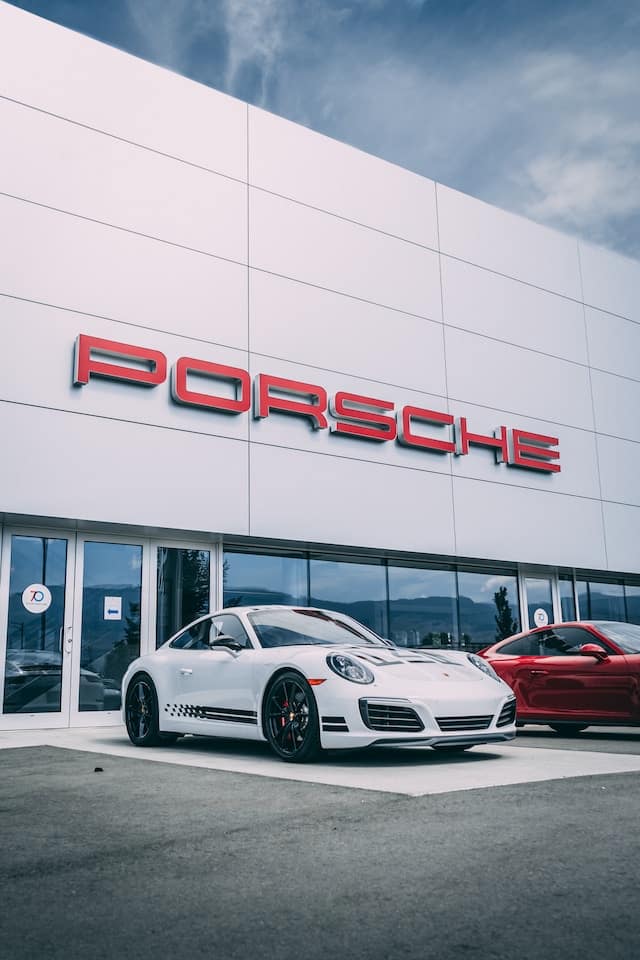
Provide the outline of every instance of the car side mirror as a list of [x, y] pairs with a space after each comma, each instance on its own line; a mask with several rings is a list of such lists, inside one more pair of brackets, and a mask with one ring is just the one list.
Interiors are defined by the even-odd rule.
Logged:
[[242, 645], [230, 635], [219, 634], [208, 644], [212, 648], [221, 647], [229, 649], [231, 651], [238, 652], [243, 649]]
[[609, 659], [609, 653], [596, 643], [586, 643], [580, 646], [579, 651], [580, 655], [595, 657], [599, 662], [602, 662]]

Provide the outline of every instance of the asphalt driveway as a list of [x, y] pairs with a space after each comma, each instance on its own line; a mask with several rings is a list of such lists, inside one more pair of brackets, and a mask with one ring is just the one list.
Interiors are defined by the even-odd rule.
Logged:
[[626, 960], [637, 953], [640, 931], [637, 907], [639, 773], [583, 777], [413, 797], [54, 748], [40, 746], [0, 750], [0, 874], [1, 878], [0, 955], [5, 960], [113, 958], [285, 958], [291, 960], [334, 957], [447, 960], [458, 957], [584, 960]]

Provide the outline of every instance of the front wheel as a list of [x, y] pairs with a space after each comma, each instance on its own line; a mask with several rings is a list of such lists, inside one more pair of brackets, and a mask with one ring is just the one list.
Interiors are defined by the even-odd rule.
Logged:
[[577, 735], [586, 729], [588, 725], [586, 724], [569, 723], [563, 724], [548, 724], [557, 734], [572, 737]]
[[321, 751], [318, 714], [315, 698], [309, 684], [300, 674], [290, 671], [277, 677], [268, 690], [264, 703], [263, 714], [263, 729], [270, 747], [279, 758], [287, 762], [308, 762], [317, 758]]
[[162, 737], [159, 731], [159, 720], [157, 695], [151, 678], [145, 674], [139, 674], [133, 678], [128, 687], [125, 702], [125, 720], [127, 732], [132, 743], [137, 746], [151, 747], [159, 745], [162, 741]]

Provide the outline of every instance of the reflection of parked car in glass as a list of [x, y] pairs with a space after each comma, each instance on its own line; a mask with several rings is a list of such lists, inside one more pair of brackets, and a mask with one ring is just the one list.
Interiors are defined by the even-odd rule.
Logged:
[[593, 724], [640, 725], [640, 703], [638, 699], [640, 680], [640, 626], [624, 622], [602, 621], [581, 621], [554, 624], [523, 632], [487, 647], [481, 654], [516, 693], [518, 723], [546, 724], [563, 735], [576, 734]]
[[[5, 671], [4, 713], [26, 712], [31, 713], [55, 712], [60, 710], [61, 688], [61, 656], [54, 651], [40, 650], [8, 650]], [[118, 710], [120, 706], [120, 690], [115, 682], [92, 671], [81, 668], [79, 690], [79, 710]]]

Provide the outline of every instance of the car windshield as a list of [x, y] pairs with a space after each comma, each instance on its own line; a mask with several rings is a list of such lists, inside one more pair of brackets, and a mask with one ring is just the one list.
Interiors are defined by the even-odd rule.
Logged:
[[601, 632], [619, 646], [624, 653], [631, 654], [636, 654], [640, 653], [640, 626], [633, 624], [622, 622], [593, 621], [593, 625]]
[[275, 608], [247, 614], [262, 647], [267, 648], [294, 645], [365, 645], [386, 646], [390, 645], [361, 624], [342, 614], [314, 609], [280, 609]]

